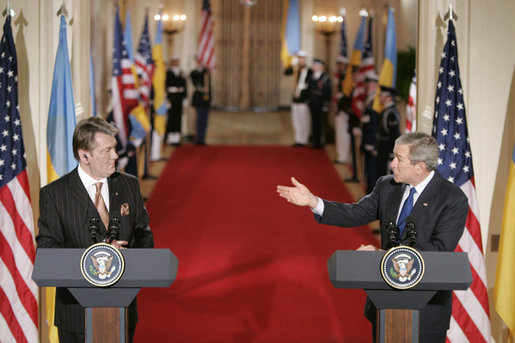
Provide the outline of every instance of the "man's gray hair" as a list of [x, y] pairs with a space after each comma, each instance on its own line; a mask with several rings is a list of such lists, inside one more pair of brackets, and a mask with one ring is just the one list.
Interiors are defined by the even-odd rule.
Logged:
[[428, 171], [436, 170], [438, 165], [439, 151], [435, 138], [421, 132], [415, 132], [411, 133], [407, 133], [397, 138], [394, 145], [407, 145], [409, 148], [409, 152], [408, 156], [411, 162], [411, 163], [424, 162]]

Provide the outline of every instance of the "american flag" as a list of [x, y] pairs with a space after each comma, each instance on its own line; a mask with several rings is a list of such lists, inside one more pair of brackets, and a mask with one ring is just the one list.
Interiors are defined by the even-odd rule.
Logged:
[[441, 58], [435, 101], [435, 111], [433, 123], [433, 135], [437, 140], [439, 148], [438, 170], [443, 177], [459, 186], [468, 197], [469, 209], [464, 232], [455, 251], [468, 253], [473, 277], [473, 283], [467, 291], [455, 291], [453, 296], [451, 324], [447, 336], [447, 342], [489, 342], [491, 337], [485, 263], [482, 247], [477, 198], [475, 189], [471, 150], [466, 121], [463, 93], [459, 72], [457, 48], [457, 41], [453, 21], [449, 20], [447, 39]]
[[22, 132], [18, 103], [17, 64], [17, 58], [11, 28], [11, 18], [8, 14], [3, 29], [3, 34], [0, 45], [0, 227], [0, 342], [38, 342], [38, 318], [37, 287], [31, 278], [35, 256], [34, 227]]
[[214, 39], [213, 34], [214, 20], [211, 12], [211, 8], [209, 0], [203, 0], [202, 4], [202, 8], [201, 29], [198, 41], [198, 59], [200, 60], [201, 64], [210, 69], [214, 68], [215, 64]]
[[369, 17], [368, 26], [368, 34], [367, 39], [364, 44], [361, 62], [356, 78], [356, 85], [352, 95], [352, 108], [355, 114], [359, 117], [361, 117], [364, 107], [365, 101], [367, 96], [365, 86], [365, 79], [368, 74], [374, 74], [375, 72], [374, 68], [375, 62], [373, 53], [372, 48], [372, 17]]
[[112, 84], [111, 88], [112, 94], [113, 116], [116, 126], [120, 130], [119, 137], [124, 147], [126, 146], [128, 138], [128, 117], [131, 110], [138, 105], [138, 91], [135, 86], [135, 79], [131, 69], [131, 64], [123, 35], [118, 9], [117, 9], [114, 28], [113, 64], [112, 75]]
[[416, 71], [413, 76], [411, 84], [410, 84], [408, 101], [406, 111], [406, 115], [405, 132], [407, 133], [412, 132], [416, 132], [416, 112], [417, 90], [416, 75]]
[[150, 94], [152, 79], [153, 68], [152, 53], [151, 43], [148, 28], [148, 17], [146, 16], [137, 51], [135, 55], [135, 59], [137, 71], [140, 76], [139, 90], [140, 98], [147, 113], [149, 108]]

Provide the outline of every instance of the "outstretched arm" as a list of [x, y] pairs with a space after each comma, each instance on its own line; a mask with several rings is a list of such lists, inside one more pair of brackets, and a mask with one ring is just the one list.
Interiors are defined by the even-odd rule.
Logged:
[[280, 197], [285, 198], [289, 202], [298, 206], [308, 206], [311, 208], [315, 208], [318, 203], [318, 198], [310, 192], [308, 188], [299, 182], [292, 176], [291, 181], [294, 186], [292, 187], [277, 185], [277, 191]]

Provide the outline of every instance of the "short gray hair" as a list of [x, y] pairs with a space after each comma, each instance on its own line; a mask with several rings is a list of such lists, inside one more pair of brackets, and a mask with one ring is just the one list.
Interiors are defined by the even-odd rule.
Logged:
[[411, 163], [424, 162], [428, 171], [436, 170], [438, 165], [439, 151], [437, 143], [435, 138], [421, 132], [415, 132], [411, 133], [407, 133], [397, 138], [394, 145], [407, 145], [409, 148], [409, 152], [408, 156], [411, 162]]
[[95, 147], [94, 139], [97, 132], [104, 133], [114, 137], [119, 133], [118, 129], [103, 119], [99, 117], [90, 117], [80, 121], [76, 126], [73, 135], [73, 139], [72, 144], [74, 157], [78, 160], [80, 160], [78, 152], [79, 149], [82, 149], [86, 151], [89, 151]]

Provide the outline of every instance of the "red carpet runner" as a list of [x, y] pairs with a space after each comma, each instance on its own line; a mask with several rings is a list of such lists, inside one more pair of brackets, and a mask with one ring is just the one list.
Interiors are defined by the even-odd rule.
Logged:
[[273, 343], [294, 342], [371, 342], [371, 326], [363, 316], [365, 293], [361, 290], [336, 290], [329, 281], [326, 263], [329, 256], [337, 249], [355, 249], [362, 243], [376, 243], [368, 228], [345, 229], [316, 224], [309, 209], [293, 206], [277, 195], [275, 186], [290, 184], [290, 177], [294, 176], [319, 196], [333, 200], [350, 201], [350, 197], [323, 150], [282, 147], [184, 146], [176, 150], [161, 176], [148, 203], [148, 208], [157, 248], [170, 248], [179, 259], [178, 279], [167, 289], [143, 289], [138, 297], [139, 321], [135, 338], [135, 342], [269, 342]]

